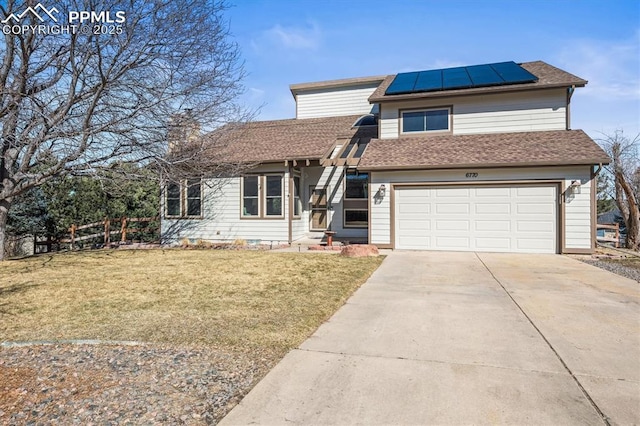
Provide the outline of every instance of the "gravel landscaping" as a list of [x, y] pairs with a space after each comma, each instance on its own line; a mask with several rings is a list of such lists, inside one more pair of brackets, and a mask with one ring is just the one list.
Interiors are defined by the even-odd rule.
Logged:
[[120, 345], [52, 344], [0, 348], [0, 424], [7, 425], [42, 424], [96, 424], [109, 425], [132, 424], [216, 424], [253, 386], [278, 361], [254, 352], [250, 354], [226, 353], [210, 349], [151, 345]]
[[580, 260], [586, 263], [628, 278], [640, 282], [640, 270], [634, 267], [627, 266], [619, 261], [615, 260], [603, 260], [595, 258], [591, 258], [585, 259], [581, 258]]

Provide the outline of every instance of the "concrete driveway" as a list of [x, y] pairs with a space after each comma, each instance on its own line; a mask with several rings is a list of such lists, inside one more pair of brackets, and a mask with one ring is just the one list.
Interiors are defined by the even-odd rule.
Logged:
[[335, 315], [297, 349], [290, 352], [220, 424], [256, 424], [640, 424], [640, 285], [632, 281], [564, 256], [430, 252], [392, 252], [374, 274]]

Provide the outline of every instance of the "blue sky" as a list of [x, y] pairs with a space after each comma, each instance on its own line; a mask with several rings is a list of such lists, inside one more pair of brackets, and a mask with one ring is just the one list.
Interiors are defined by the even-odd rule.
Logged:
[[640, 132], [640, 0], [610, 1], [461, 1], [391, 0], [315, 1], [235, 0], [235, 5], [226, 13], [234, 39], [240, 46], [247, 70], [245, 103], [252, 107], [261, 106], [259, 120], [295, 117], [295, 104], [288, 87], [293, 83], [390, 74], [401, 72], [514, 60], [520, 62], [542, 60], [590, 81], [586, 87], [577, 89], [572, 100], [572, 128], [582, 128], [595, 138], [622, 128], [629, 137]]

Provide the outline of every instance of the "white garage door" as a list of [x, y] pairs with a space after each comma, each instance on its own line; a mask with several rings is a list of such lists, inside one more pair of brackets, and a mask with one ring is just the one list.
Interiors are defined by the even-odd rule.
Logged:
[[395, 248], [400, 249], [512, 252], [557, 253], [557, 185], [471, 186], [415, 187], [397, 188], [395, 192]]

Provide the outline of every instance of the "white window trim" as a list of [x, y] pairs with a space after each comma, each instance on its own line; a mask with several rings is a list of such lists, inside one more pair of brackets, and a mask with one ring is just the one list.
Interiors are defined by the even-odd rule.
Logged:
[[[413, 135], [436, 134], [445, 134], [452, 133], [452, 106], [444, 106], [442, 107], [419, 108], [409, 109], [404, 109], [399, 111], [399, 133], [402, 135]], [[446, 109], [448, 116], [448, 129], [444, 130], [436, 130], [414, 131], [407, 132], [403, 131], [404, 113], [421, 112], [437, 111], [441, 111]]]

